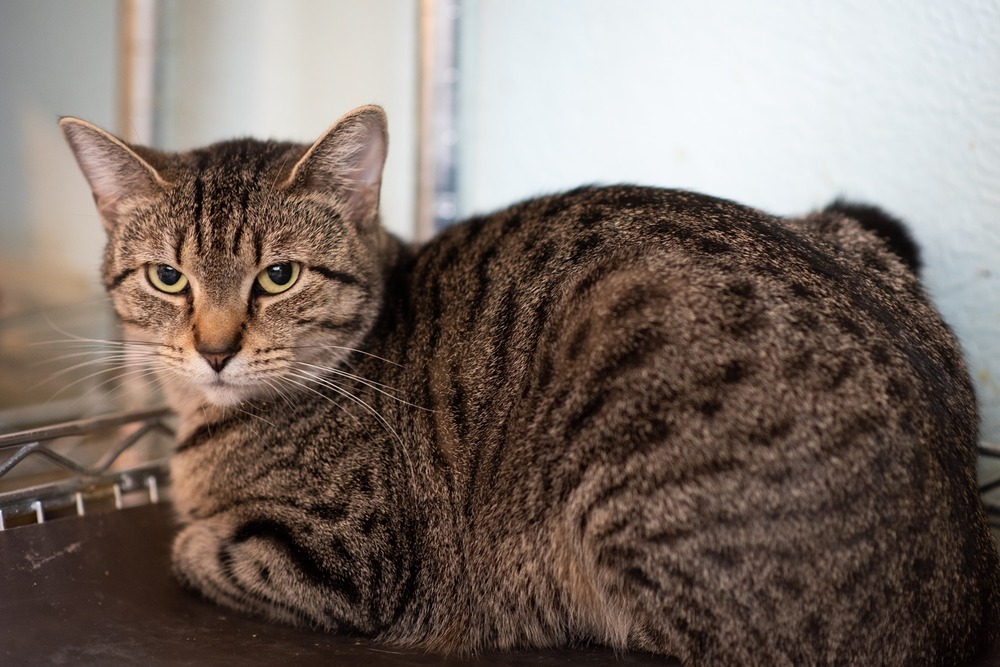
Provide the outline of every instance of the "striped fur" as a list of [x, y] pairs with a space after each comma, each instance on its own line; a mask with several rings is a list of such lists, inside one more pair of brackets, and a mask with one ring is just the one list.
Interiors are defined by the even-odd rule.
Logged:
[[[175, 155], [127, 146], [80, 120], [62, 123], [109, 228], [104, 280], [129, 333], [158, 349], [156, 362], [183, 422], [172, 469], [176, 508], [185, 524], [173, 547], [174, 568], [181, 582], [220, 604], [272, 619], [448, 653], [560, 645], [584, 639], [671, 655], [690, 665], [793, 664], [926, 665], [959, 663], [993, 642], [998, 608], [998, 561], [974, 483], [977, 408], [960, 349], [908, 267], [843, 207], [787, 221], [726, 201], [685, 192], [624, 186], [590, 187], [525, 202], [454, 227], [422, 247], [404, 246], [377, 226], [377, 196], [386, 140], [382, 110], [367, 106], [343, 118], [312, 147], [242, 140]], [[289, 291], [271, 297], [253, 286], [260, 270], [282, 260], [302, 263], [302, 274]], [[191, 286], [177, 296], [158, 292], [145, 276], [147, 265], [163, 263], [183, 271]], [[206, 361], [208, 339], [229, 347], [221, 371]]]

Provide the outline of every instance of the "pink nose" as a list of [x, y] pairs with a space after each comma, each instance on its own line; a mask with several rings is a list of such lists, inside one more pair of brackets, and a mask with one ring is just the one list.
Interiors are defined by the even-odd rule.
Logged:
[[220, 373], [227, 364], [235, 355], [238, 350], [231, 347], [224, 349], [211, 349], [199, 347], [197, 350], [201, 356], [205, 359], [213, 370]]

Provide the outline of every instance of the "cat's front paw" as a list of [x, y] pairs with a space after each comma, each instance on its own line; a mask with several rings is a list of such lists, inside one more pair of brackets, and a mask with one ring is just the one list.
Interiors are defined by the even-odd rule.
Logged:
[[266, 541], [245, 539], [240, 533], [241, 523], [224, 515], [194, 521], [182, 529], [175, 539], [172, 552], [173, 572], [182, 585], [199, 593], [209, 600], [244, 613], [261, 616], [287, 624], [330, 628], [329, 612], [325, 610], [321, 593], [305, 586], [282, 553]]

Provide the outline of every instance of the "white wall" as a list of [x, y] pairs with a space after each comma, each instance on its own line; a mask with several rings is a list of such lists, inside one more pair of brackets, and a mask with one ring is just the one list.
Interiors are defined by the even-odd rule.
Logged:
[[925, 252], [929, 290], [965, 345], [984, 409], [986, 438], [1000, 442], [1000, 4], [993, 0], [711, 0], [466, 0], [464, 6], [460, 201], [464, 213], [491, 209], [526, 196], [590, 182], [634, 182], [694, 189], [748, 203], [779, 214], [801, 213], [842, 194], [876, 203], [909, 221]]
[[58, 290], [60, 281], [70, 280], [74, 283], [66, 293], [73, 294], [89, 281], [97, 285], [103, 233], [87, 187], [65, 145], [56, 123], [61, 115], [78, 115], [107, 126], [113, 126], [115, 110], [116, 36], [116, 0], [94, 0], [84, 3], [71, 0], [0, 1], [0, 278], [0, 313], [7, 312], [14, 301], [22, 301], [23, 293], [37, 293], [39, 289]]
[[184, 149], [238, 136], [297, 140], [310, 143], [321, 135], [336, 119], [354, 107], [370, 103], [382, 104], [390, 117], [390, 149], [383, 181], [381, 210], [384, 223], [398, 233], [412, 238], [415, 201], [416, 145], [417, 3], [406, 0], [302, 0], [278, 2], [271, 0], [161, 0], [168, 20], [166, 43], [162, 44], [165, 95], [160, 112], [164, 148]]

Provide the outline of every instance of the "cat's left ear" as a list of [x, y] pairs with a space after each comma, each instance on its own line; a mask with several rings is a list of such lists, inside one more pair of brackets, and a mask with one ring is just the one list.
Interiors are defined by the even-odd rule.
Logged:
[[301, 188], [331, 194], [345, 206], [350, 221], [360, 224], [373, 220], [378, 210], [379, 196], [383, 166], [386, 158], [388, 138], [386, 115], [381, 107], [371, 105], [358, 108], [344, 116], [313, 144], [292, 170], [285, 186], [291, 189]]

